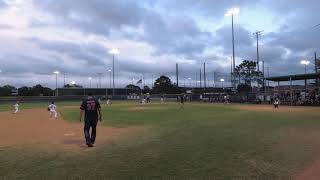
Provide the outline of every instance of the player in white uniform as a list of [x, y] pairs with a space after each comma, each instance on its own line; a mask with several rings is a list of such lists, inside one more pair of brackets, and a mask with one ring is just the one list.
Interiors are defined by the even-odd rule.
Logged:
[[54, 103], [53, 101], [48, 107], [48, 110], [51, 118], [52, 117], [57, 118], [58, 114], [56, 110], [57, 107]]
[[110, 106], [111, 106], [111, 101], [108, 97], [107, 101], [107, 105]]
[[165, 103], [164, 102], [164, 96], [162, 94], [160, 98], [161, 98], [161, 104]]
[[14, 110], [15, 108], [14, 114], [18, 113], [19, 111], [19, 102], [18, 100], [14, 106]]
[[280, 101], [277, 97], [276, 100], [274, 102], [274, 108], [279, 108], [280, 102]]

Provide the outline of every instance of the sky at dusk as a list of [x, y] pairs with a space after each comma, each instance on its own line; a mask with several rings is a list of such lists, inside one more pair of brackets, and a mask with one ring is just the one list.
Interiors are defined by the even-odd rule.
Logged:
[[[177, 1], [165, 0], [0, 0], [0, 70], [0, 85], [9, 84], [17, 86], [31, 86], [39, 83], [51, 87], [55, 86], [55, 77], [53, 73], [56, 69], [65, 74], [67, 83], [73, 81], [84, 86], [89, 86], [88, 77], [93, 77], [92, 83], [96, 85], [98, 81], [97, 74], [103, 72], [102, 87], [108, 86], [109, 78], [108, 70], [112, 67], [112, 56], [108, 52], [113, 48], [119, 49], [120, 53], [115, 56], [115, 69], [116, 86], [120, 87], [144, 77], [146, 85], [151, 85], [153, 79], [162, 75], [167, 75], [175, 82], [175, 64], [179, 62], [180, 70], [180, 83], [189, 78], [186, 83], [194, 83], [203, 62], [207, 64], [207, 77], [209, 86], [214, 84], [214, 73], [216, 82], [221, 78], [225, 78], [228, 84], [230, 80], [230, 58], [232, 54], [231, 27], [231, 18], [224, 15], [231, 7], [239, 7], [240, 13], [234, 18], [235, 34], [235, 52], [237, 65], [243, 60], [256, 60], [256, 42], [253, 33], [257, 31], [263, 31], [260, 40], [260, 58], [270, 70], [270, 75], [282, 75], [298, 73], [304, 73], [304, 67], [299, 63], [303, 59], [313, 61], [315, 50], [320, 54], [320, 27], [313, 27], [320, 23], [320, 1], [314, 0], [305, 1], [299, 0], [230, 0], [226, 1], [216, 0], [181, 0]], [[63, 85], [63, 75], [59, 74], [59, 84]], [[307, 72], [313, 72], [313, 68], [310, 64]]]

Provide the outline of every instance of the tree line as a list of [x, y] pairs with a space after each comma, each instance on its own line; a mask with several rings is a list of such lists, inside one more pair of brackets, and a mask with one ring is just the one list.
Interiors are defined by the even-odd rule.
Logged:
[[[54, 89], [52, 89], [48, 87], [43, 86], [39, 84], [31, 87], [25, 86], [19, 88], [9, 85], [0, 86], [0, 96], [12, 96], [12, 93], [16, 91], [18, 91], [18, 95], [21, 96], [54, 96]], [[63, 86], [65, 87], [63, 88], [82, 88], [82, 86], [74, 84], [74, 85], [67, 84]]]
[[[149, 86], [145, 86], [141, 87], [139, 85], [131, 84], [127, 85], [126, 88], [128, 89], [129, 93], [133, 93], [138, 94], [143, 93], [143, 94], [147, 93], [158, 94], [177, 94], [182, 93], [182, 90], [178, 87], [176, 83], [173, 83], [169, 77], [163, 75], [156, 79], [151, 89]], [[141, 81], [140, 82], [141, 84]]]
[[18, 90], [19, 96], [51, 96], [54, 94], [54, 90], [51, 90], [53, 89], [46, 87], [41, 86], [43, 85], [38, 84], [38, 85], [30, 87], [25, 86], [18, 88], [15, 87], [10, 85], [7, 85], [0, 87], [0, 96], [11, 96], [14, 91], [17, 90]]
[[[243, 62], [236, 67], [233, 73], [234, 77], [238, 77], [235, 80], [238, 85], [236, 90], [239, 92], [250, 92], [252, 89], [252, 83], [256, 82], [259, 84], [263, 85], [262, 77], [263, 75], [261, 71], [257, 71], [257, 62], [253, 61], [244, 60]], [[153, 87], [145, 86], [141, 87], [142, 81], [136, 84], [130, 84], [126, 86], [128, 93], [133, 93], [138, 94], [142, 93], [163, 94], [177, 94], [182, 93], [182, 89], [178, 87], [176, 83], [173, 83], [169, 77], [163, 75], [158, 78], [154, 81]], [[43, 86], [39, 84], [32, 87], [23, 86], [25, 87], [18, 88], [19, 96], [54, 96], [54, 89], [47, 87]], [[1, 87], [0, 88], [0, 96], [11, 96], [13, 90], [17, 89], [14, 86], [6, 85]], [[72, 84], [68, 84], [63, 87], [66, 88], [84, 88], [80, 85]]]

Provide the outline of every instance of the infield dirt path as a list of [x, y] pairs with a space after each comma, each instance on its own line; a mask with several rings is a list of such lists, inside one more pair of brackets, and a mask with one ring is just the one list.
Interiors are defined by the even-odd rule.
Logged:
[[[0, 131], [0, 148], [22, 145], [49, 145], [53, 147], [61, 148], [74, 149], [85, 148], [83, 132], [83, 123], [72, 123], [66, 122], [61, 118], [56, 119], [52, 118], [49, 118], [48, 112], [43, 109], [27, 109], [29, 110], [24, 110], [17, 114], [13, 114], [10, 112], [0, 112], [0, 120], [1, 124]], [[97, 147], [115, 140], [120, 137], [123, 137], [130, 133], [137, 130], [139, 128], [120, 128], [106, 127], [98, 124], [97, 131], [97, 138], [95, 146]]]

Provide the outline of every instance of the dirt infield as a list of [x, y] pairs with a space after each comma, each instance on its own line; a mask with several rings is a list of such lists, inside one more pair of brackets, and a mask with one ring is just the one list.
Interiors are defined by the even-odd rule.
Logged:
[[[24, 110], [17, 114], [13, 114], [10, 112], [1, 112], [0, 115], [1, 126], [0, 137], [0, 148], [24, 145], [47, 145], [63, 149], [74, 149], [85, 148], [83, 132], [83, 123], [70, 123], [66, 122], [60, 118], [60, 119], [49, 118], [47, 111], [40, 109], [30, 109], [28, 110]], [[98, 125], [97, 130], [97, 136], [96, 145], [97, 147], [113, 141], [120, 137], [124, 137], [128, 134], [138, 130], [140, 128], [115, 128]]]

